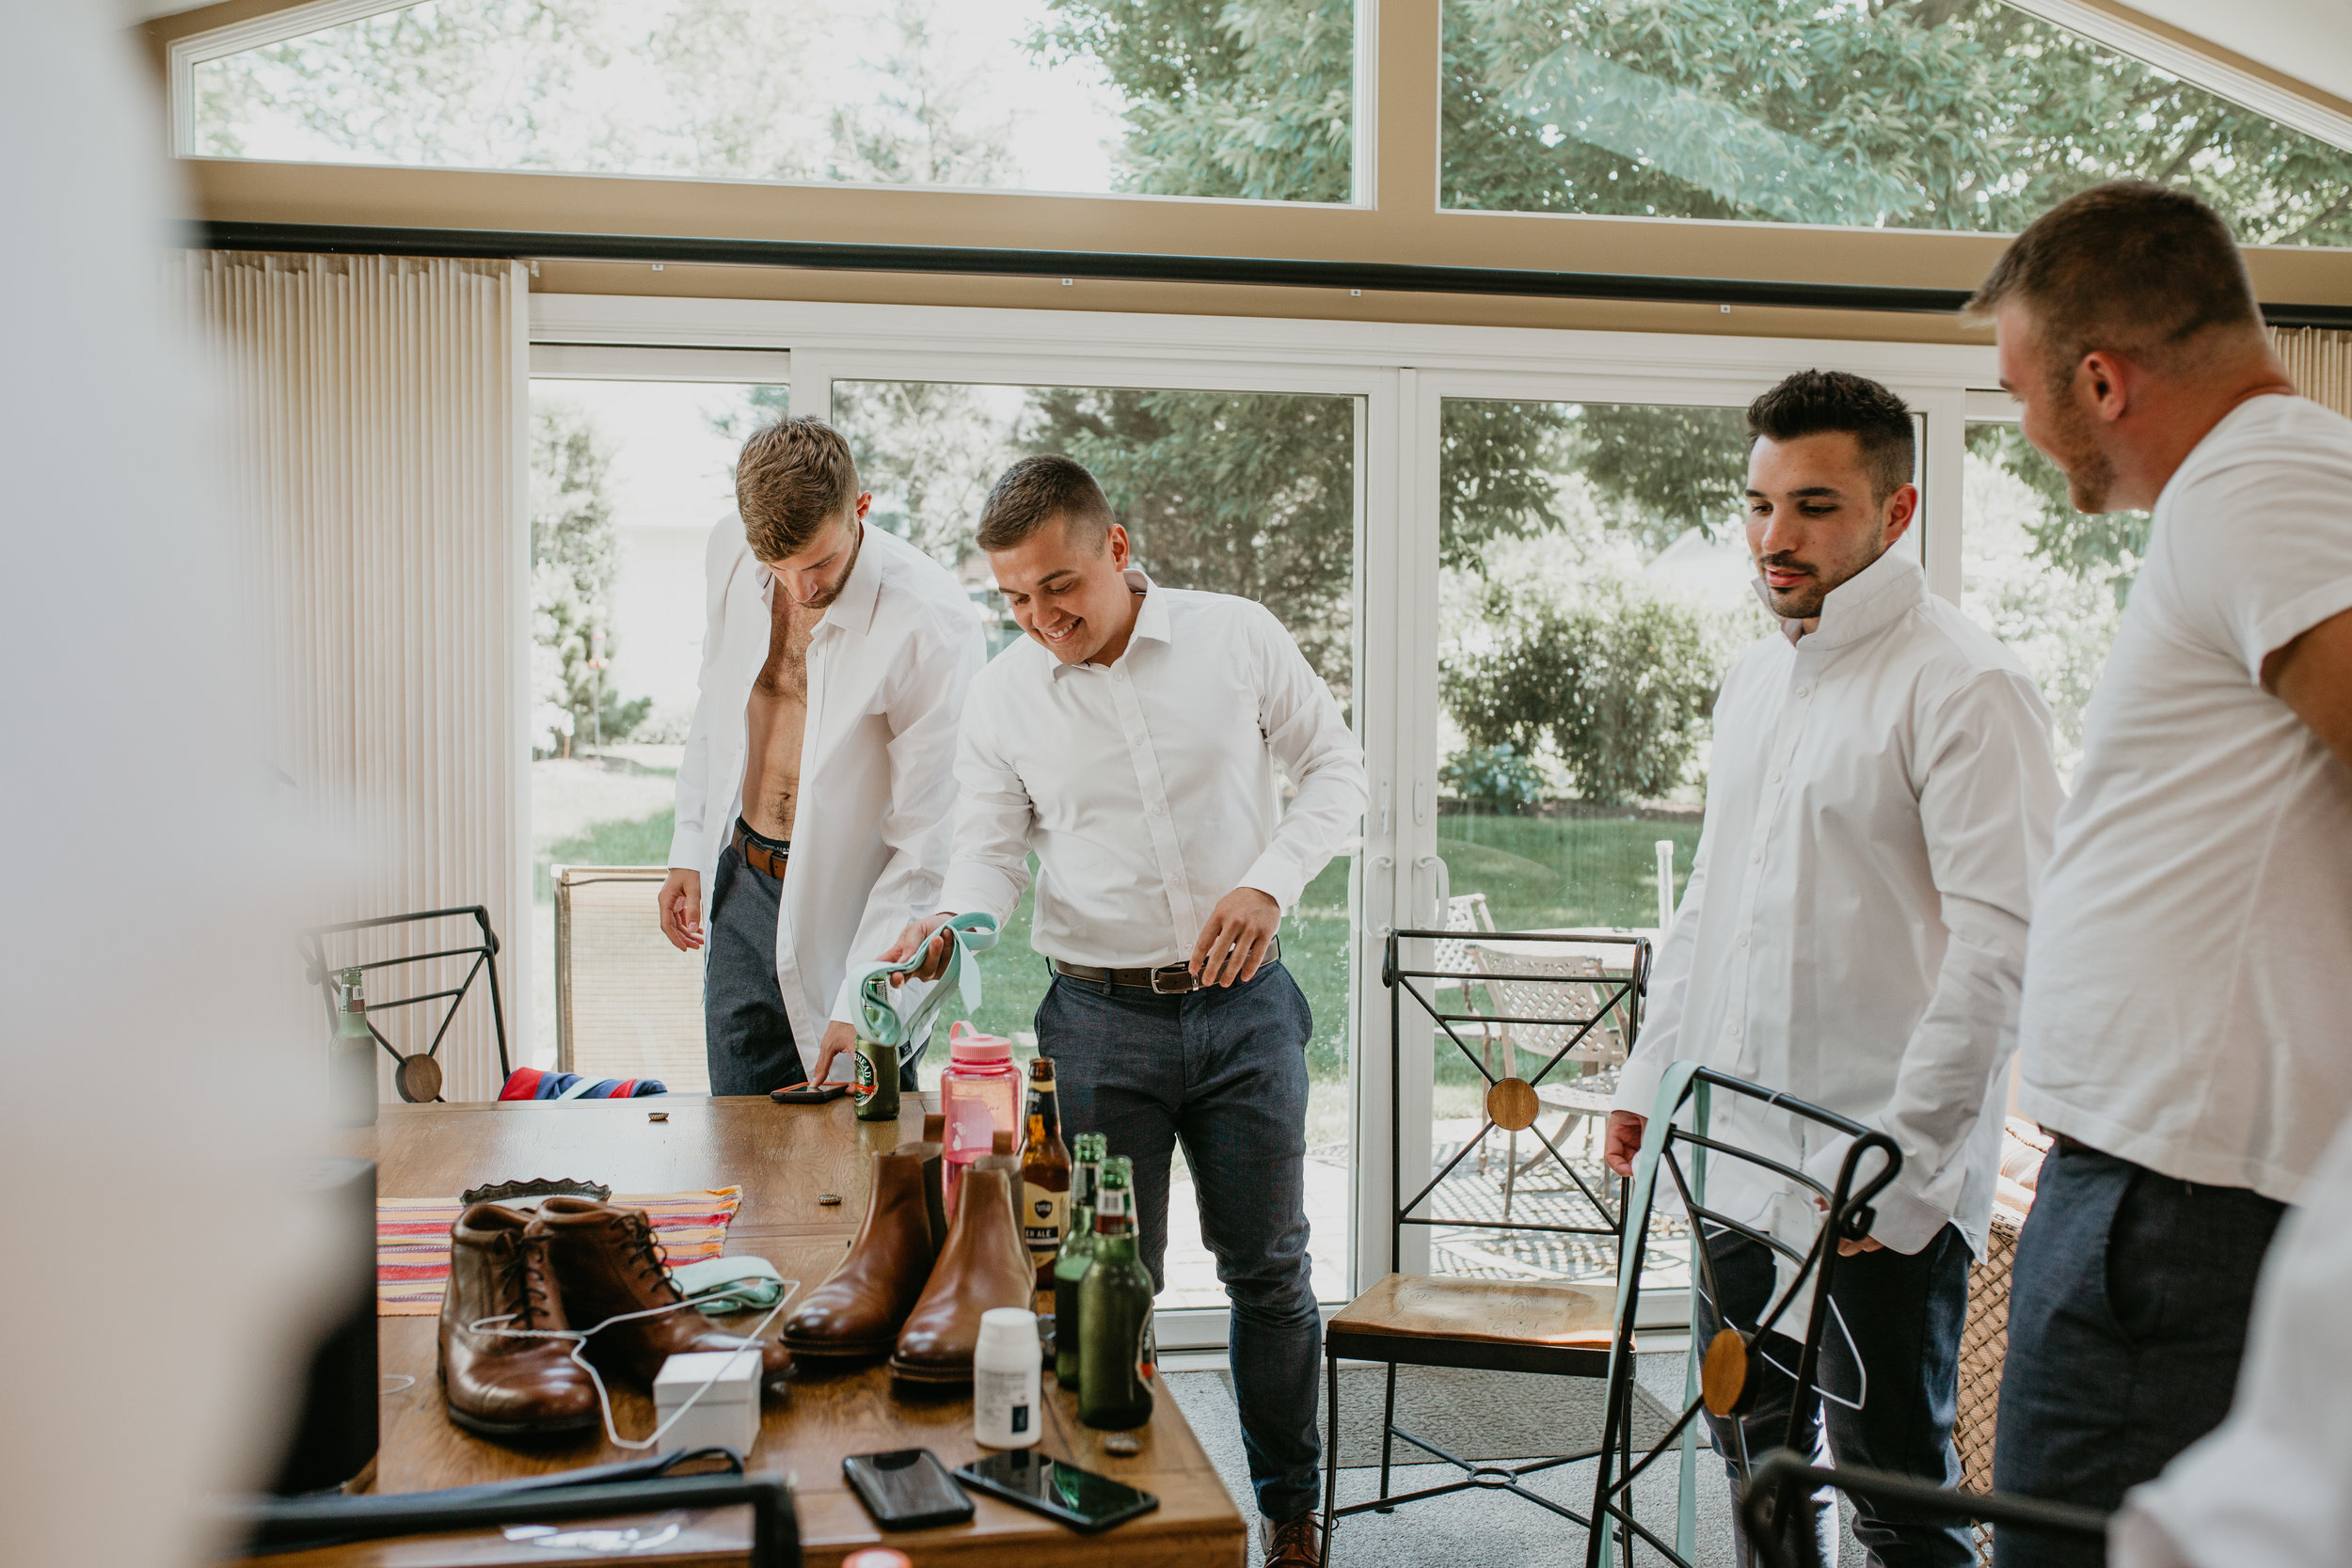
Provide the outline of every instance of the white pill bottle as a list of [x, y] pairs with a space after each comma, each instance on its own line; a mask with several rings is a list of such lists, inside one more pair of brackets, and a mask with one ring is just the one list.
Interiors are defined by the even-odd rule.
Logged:
[[999, 1449], [1028, 1448], [1039, 1443], [1042, 1419], [1041, 1357], [1035, 1313], [1016, 1307], [987, 1309], [982, 1318], [974, 1363], [975, 1440], [982, 1446]]

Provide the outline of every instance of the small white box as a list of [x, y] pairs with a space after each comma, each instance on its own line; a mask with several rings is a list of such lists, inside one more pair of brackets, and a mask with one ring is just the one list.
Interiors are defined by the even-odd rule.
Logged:
[[[653, 1382], [658, 1425], [692, 1401], [691, 1408], [660, 1438], [660, 1452], [717, 1446], [730, 1448], [748, 1459], [759, 1435], [762, 1357], [755, 1347], [740, 1352], [679, 1353], [667, 1358]], [[715, 1373], [720, 1375], [697, 1400], [693, 1397]]]

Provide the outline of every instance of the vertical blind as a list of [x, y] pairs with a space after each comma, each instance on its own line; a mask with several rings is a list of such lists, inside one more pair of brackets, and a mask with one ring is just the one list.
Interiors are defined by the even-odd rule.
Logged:
[[[518, 744], [524, 717], [527, 558], [527, 273], [519, 262], [189, 251], [176, 271], [193, 318], [208, 323], [227, 360], [235, 401], [224, 424], [230, 496], [252, 568], [252, 620], [270, 677], [270, 761], [293, 779], [298, 802], [356, 849], [343, 919], [484, 904], [504, 946], [498, 958], [510, 1053], [529, 1061], [529, 901]], [[493, 1098], [500, 1084], [487, 980], [477, 980], [439, 1052], [450, 1101]], [[472, 922], [445, 921], [335, 942], [329, 957], [359, 961], [448, 949], [473, 939]], [[447, 988], [464, 973], [461, 961], [441, 959], [371, 975], [372, 1001]], [[422, 1050], [447, 1004], [434, 1002], [389, 1015], [380, 1026], [403, 1049]]]
[[2324, 328], [2273, 328], [2270, 335], [2292, 381], [2304, 396], [2347, 417], [2352, 417], [2352, 333]]

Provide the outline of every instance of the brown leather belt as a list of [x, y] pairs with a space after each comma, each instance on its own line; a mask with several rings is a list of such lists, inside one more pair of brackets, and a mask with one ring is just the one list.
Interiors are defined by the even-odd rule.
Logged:
[[747, 865], [779, 880], [785, 878], [789, 850], [772, 850], [754, 836], [739, 819], [733, 830], [732, 846]]
[[[1201, 984], [1184, 962], [1154, 968], [1145, 967], [1108, 969], [1070, 963], [1056, 958], [1051, 963], [1055, 972], [1064, 976], [1095, 983], [1146, 990], [1161, 995], [1182, 995], [1201, 988]], [[1279, 937], [1271, 942], [1260, 966], [1279, 959]]]

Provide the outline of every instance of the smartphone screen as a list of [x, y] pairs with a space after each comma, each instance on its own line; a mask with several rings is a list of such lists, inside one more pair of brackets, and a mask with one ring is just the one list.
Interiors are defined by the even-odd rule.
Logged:
[[994, 1495], [1039, 1510], [1082, 1529], [1099, 1529], [1157, 1508], [1159, 1498], [1124, 1483], [1026, 1449], [988, 1453], [955, 1471], [959, 1479]]

